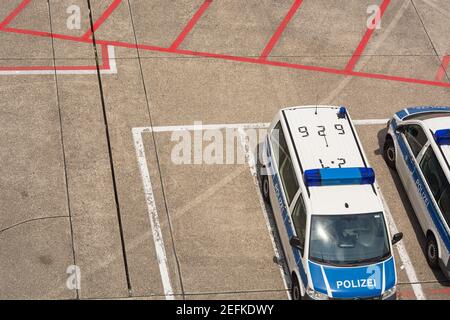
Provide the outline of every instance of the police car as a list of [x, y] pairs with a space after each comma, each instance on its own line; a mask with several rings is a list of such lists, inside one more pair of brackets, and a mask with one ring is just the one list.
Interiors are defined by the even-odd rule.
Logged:
[[449, 165], [450, 159], [450, 107], [412, 107], [397, 112], [389, 123], [388, 130], [384, 146], [384, 156], [388, 165], [392, 168], [397, 170], [422, 229], [426, 236], [426, 256], [429, 266], [436, 269], [440, 266], [446, 276], [450, 278], [450, 263], [449, 259], [450, 241], [450, 169]]
[[396, 273], [392, 245], [402, 238], [402, 233], [395, 235], [392, 241], [385, 217], [384, 210], [373, 171], [364, 154], [354, 127], [345, 107], [325, 106], [305, 106], [281, 109], [270, 125], [267, 137], [260, 147], [260, 152], [264, 155], [259, 170], [263, 197], [271, 205], [291, 278], [291, 297], [296, 300], [304, 298], [317, 299], [392, 299], [396, 297]]

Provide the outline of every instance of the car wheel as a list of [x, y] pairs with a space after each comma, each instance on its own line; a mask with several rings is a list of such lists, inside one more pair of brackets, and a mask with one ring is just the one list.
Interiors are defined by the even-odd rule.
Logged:
[[300, 286], [297, 278], [294, 274], [292, 277], [291, 294], [291, 299], [294, 300], [300, 300], [302, 299]]
[[391, 137], [389, 135], [386, 139], [383, 149], [383, 155], [385, 160], [387, 164], [391, 169], [396, 170], [395, 162], [396, 158], [396, 152], [394, 143]]
[[269, 188], [269, 182], [268, 177], [267, 175], [263, 175], [261, 178], [261, 190], [263, 198], [266, 203], [269, 203], [270, 199]]
[[430, 234], [427, 239], [426, 250], [426, 258], [428, 263], [431, 268], [436, 269], [437, 269], [439, 265], [438, 260], [439, 262], [439, 256], [438, 247], [436, 239], [433, 234]]

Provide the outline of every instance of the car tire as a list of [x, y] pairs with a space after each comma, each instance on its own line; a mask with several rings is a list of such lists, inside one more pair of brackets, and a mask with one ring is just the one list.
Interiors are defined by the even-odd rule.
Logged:
[[262, 175], [261, 178], [261, 191], [264, 201], [269, 204], [270, 202], [269, 183], [268, 176], [266, 175]]
[[396, 170], [396, 153], [395, 146], [393, 140], [390, 136], [387, 136], [384, 144], [383, 151], [383, 156], [387, 164], [391, 169]]
[[292, 276], [291, 293], [291, 299], [294, 300], [302, 300], [301, 290], [299, 282], [296, 276], [294, 275]]
[[428, 237], [427, 236], [426, 251], [426, 259], [428, 263], [429, 266], [433, 269], [437, 269], [439, 266], [439, 256], [438, 245], [436, 239], [434, 235], [430, 233]]

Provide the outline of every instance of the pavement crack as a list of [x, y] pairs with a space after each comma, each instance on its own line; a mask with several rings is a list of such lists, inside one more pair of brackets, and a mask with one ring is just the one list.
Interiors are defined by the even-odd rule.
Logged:
[[[70, 231], [73, 263], [76, 267], [77, 263], [74, 239], [74, 232], [72, 216], [71, 203], [68, 178], [67, 161], [64, 138], [63, 121], [61, 106], [61, 102], [59, 89], [58, 76], [56, 70], [56, 56], [55, 45], [53, 37], [51, 39], [52, 50], [52, 54], [54, 70], [55, 88], [58, 110], [59, 126], [60, 136], [61, 150], [61, 154], [63, 161], [63, 169], [64, 181], [67, 204], [67, 210], [68, 214]], [[51, 5], [49, 1], [47, 1], [48, 14], [49, 18], [49, 25], [51, 34], [53, 34], [53, 24], [51, 10]], [[76, 289], [76, 297], [79, 298], [79, 289]]]
[[106, 136], [106, 140], [108, 151], [109, 162], [111, 171], [112, 184], [114, 192], [114, 200], [116, 209], [119, 228], [120, 239], [122, 250], [124, 269], [129, 296], [132, 296], [132, 288], [128, 263], [124, 233], [118, 192], [116, 178], [110, 133], [103, 88], [103, 84], [100, 69], [99, 56], [98, 54], [96, 37], [94, 25], [93, 14], [91, 4], [91, 0], [87, 0], [87, 4], [89, 11], [89, 17], [90, 27], [92, 34], [92, 42], [95, 58], [99, 91], [102, 108], [102, 112]]
[[[172, 248], [178, 273], [178, 279], [180, 284], [181, 294], [183, 300], [185, 299], [183, 278], [181, 268], [180, 260], [177, 253], [176, 245], [175, 245], [173, 228], [170, 215], [167, 201], [167, 197], [161, 171], [160, 157], [158, 151], [155, 133], [152, 131], [151, 133], [152, 139], [155, 149], [155, 155], [159, 176], [159, 181], [161, 185], [161, 189], [164, 202], [165, 211], [166, 211]], [[154, 126], [152, 114], [150, 106], [150, 101], [144, 76], [141, 57], [140, 53], [138, 48], [136, 51], [144, 93], [150, 123], [150, 127]], [[128, 1], [128, 6], [131, 19], [131, 23], [133, 31], [134, 39], [135, 43], [137, 43], [137, 36], [134, 22], [133, 17], [132, 8], [129, 0]]]
[[67, 215], [62, 215], [60, 216], [48, 216], [36, 218], [25, 220], [7, 227], [2, 229], [0, 229], [0, 234], [4, 232], [8, 231], [24, 224], [25, 224], [37, 221], [52, 219], [63, 218], [71, 218]]

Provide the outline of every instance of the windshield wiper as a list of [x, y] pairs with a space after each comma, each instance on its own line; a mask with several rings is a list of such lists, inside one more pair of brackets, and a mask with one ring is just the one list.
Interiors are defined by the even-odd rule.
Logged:
[[350, 262], [349, 265], [355, 265], [366, 264], [376, 262], [380, 262], [390, 256], [390, 253], [388, 253], [381, 256], [373, 257], [374, 258], [361, 259]]

